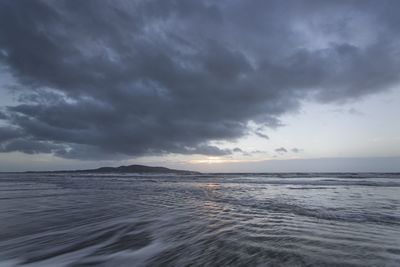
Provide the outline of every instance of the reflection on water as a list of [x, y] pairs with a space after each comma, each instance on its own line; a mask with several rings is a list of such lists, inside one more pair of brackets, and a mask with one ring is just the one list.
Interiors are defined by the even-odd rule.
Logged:
[[123, 175], [33, 174], [0, 174], [0, 266], [229, 266], [400, 266], [400, 176], [388, 174], [349, 174], [327, 175], [303, 174], [164, 176]]

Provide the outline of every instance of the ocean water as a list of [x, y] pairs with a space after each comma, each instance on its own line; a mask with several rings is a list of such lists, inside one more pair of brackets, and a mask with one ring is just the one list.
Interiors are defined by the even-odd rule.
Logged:
[[155, 175], [90, 175], [66, 174], [0, 174], [0, 266], [214, 266], [400, 266], [400, 174], [269, 174]]

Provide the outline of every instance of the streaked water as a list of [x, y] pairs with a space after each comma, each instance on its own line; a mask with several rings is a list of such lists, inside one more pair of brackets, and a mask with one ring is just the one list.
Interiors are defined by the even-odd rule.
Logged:
[[180, 176], [162, 175], [89, 175], [67, 174], [0, 174], [0, 266], [229, 266], [400, 266], [400, 174], [257, 174]]

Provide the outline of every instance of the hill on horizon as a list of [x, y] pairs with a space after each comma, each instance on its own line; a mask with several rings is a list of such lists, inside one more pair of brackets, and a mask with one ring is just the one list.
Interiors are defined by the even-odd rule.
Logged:
[[47, 171], [27, 171], [24, 173], [150, 173], [171, 174], [199, 174], [200, 172], [191, 171], [185, 170], [180, 170], [172, 169], [164, 167], [157, 167], [141, 165], [127, 165], [129, 166], [109, 167], [101, 167], [94, 169], [72, 170]]

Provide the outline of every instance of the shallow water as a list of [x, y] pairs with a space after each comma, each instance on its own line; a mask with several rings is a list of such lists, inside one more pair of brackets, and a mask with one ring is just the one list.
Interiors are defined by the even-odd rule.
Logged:
[[256, 174], [175, 176], [171, 175], [90, 175], [68, 174], [0, 174], [0, 266], [229, 266], [400, 266], [400, 174]]

